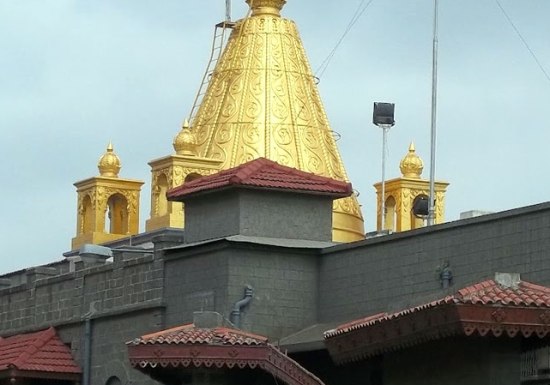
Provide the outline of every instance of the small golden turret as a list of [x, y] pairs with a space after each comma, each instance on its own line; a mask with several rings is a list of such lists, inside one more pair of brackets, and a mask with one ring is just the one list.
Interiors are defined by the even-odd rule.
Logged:
[[178, 155], [197, 156], [197, 140], [196, 136], [192, 130], [190, 129], [188, 120], [186, 119], [184, 123], [180, 132], [176, 135], [174, 139], [173, 144], [174, 149]]
[[[417, 199], [425, 199], [429, 196], [430, 181], [421, 177], [423, 169], [423, 162], [416, 152], [414, 143], [411, 142], [407, 153], [400, 163], [401, 177], [385, 181], [384, 197], [382, 197], [382, 183], [380, 182], [374, 185], [377, 192], [377, 230], [387, 230], [398, 232], [415, 229], [424, 226], [424, 220], [414, 215], [413, 208]], [[449, 183], [442, 181], [435, 181], [435, 223], [438, 224], [444, 222], [445, 194]], [[385, 228], [383, 229], [381, 221], [382, 199], [384, 200], [385, 219], [384, 220]]]
[[286, 0], [246, 0], [246, 2], [250, 7], [252, 11], [252, 16], [265, 15], [280, 16], [280, 12], [286, 3]]
[[415, 150], [415, 146], [413, 142], [411, 142], [408, 152], [405, 157], [401, 160], [400, 165], [400, 169], [403, 177], [408, 178], [420, 178], [423, 170], [423, 162], [421, 158], [417, 155]]
[[118, 178], [118, 174], [121, 168], [121, 163], [119, 157], [114, 153], [113, 146], [111, 142], [109, 142], [106, 151], [100, 158], [98, 162], [98, 168], [100, 172], [100, 176], [105, 177]]
[[139, 208], [140, 192], [143, 182], [138, 180], [119, 178], [119, 172], [121, 168], [121, 162], [119, 158], [114, 152], [112, 143], [110, 142], [105, 152], [100, 158], [98, 164], [100, 175], [79, 181], [74, 184], [77, 189], [77, 228], [76, 235], [72, 240], [72, 249], [76, 250], [86, 243], [99, 244], [112, 241], [134, 235], [139, 232]]

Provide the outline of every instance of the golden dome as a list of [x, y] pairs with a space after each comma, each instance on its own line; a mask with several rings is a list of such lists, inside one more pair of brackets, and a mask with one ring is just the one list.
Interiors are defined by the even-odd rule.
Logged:
[[252, 11], [252, 16], [267, 15], [280, 16], [280, 12], [287, 0], [246, 0], [246, 2], [250, 7]]
[[[213, 72], [199, 108], [191, 123], [193, 132], [197, 139], [197, 156], [220, 161], [220, 169], [228, 169], [262, 156], [283, 165], [342, 181], [349, 181], [309, 63], [295, 23], [278, 15], [286, 0], [247, 0], [253, 16], [238, 21]], [[362, 215], [356, 196], [334, 201], [333, 213], [333, 240], [341, 243], [364, 239], [364, 227]]]
[[106, 177], [110, 177], [117, 178], [119, 172], [121, 168], [121, 163], [119, 157], [114, 153], [112, 144], [110, 141], [105, 153], [100, 158], [98, 163], [98, 167], [101, 176]]
[[415, 147], [413, 142], [411, 142], [407, 155], [401, 160], [400, 165], [400, 169], [403, 177], [410, 178], [420, 178], [423, 170], [423, 162], [421, 158], [417, 155], [415, 151]]
[[196, 136], [192, 130], [190, 129], [188, 120], [186, 119], [184, 123], [180, 132], [175, 137], [173, 142], [173, 146], [175, 150], [178, 155], [186, 155], [197, 156], [197, 140]]

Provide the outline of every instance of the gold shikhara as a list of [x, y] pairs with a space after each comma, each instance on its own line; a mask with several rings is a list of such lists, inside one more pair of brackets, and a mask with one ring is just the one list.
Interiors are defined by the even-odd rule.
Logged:
[[[225, 50], [213, 72], [201, 105], [191, 124], [191, 128], [196, 139], [196, 152], [198, 157], [219, 161], [219, 169], [228, 169], [259, 157], [265, 157], [281, 164], [339, 180], [348, 180], [338, 149], [295, 23], [279, 16], [286, 0], [246, 0], [251, 8], [251, 16], [237, 22], [229, 39]], [[355, 241], [364, 238], [363, 220], [357, 198], [353, 197], [335, 201], [333, 211], [333, 240], [341, 242]]]

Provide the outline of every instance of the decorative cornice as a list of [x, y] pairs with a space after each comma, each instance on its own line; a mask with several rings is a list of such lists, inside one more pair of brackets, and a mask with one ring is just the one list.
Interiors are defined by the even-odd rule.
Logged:
[[141, 344], [128, 346], [130, 364], [135, 368], [145, 372], [167, 368], [181, 367], [186, 368], [217, 368], [262, 369], [289, 385], [324, 385], [322, 381], [270, 344], [258, 346], [238, 345], [224, 345], [216, 346], [201, 344], [158, 344]]

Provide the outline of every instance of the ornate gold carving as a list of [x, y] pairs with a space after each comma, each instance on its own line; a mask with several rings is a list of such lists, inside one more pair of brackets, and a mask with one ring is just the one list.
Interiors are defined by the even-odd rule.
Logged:
[[[198, 156], [222, 161], [219, 169], [227, 169], [259, 157], [265, 157], [285, 165], [339, 180], [348, 180], [309, 64], [295, 24], [291, 21], [278, 17], [278, 12], [284, 4], [285, 0], [251, 0], [253, 16], [239, 21], [235, 27], [224, 52], [214, 71], [198, 112], [191, 125], [196, 138]], [[333, 207], [341, 232], [350, 234], [348, 240], [362, 239], [364, 233], [359, 203], [356, 196], [336, 201]], [[183, 183], [185, 171], [174, 177], [173, 185]]]

